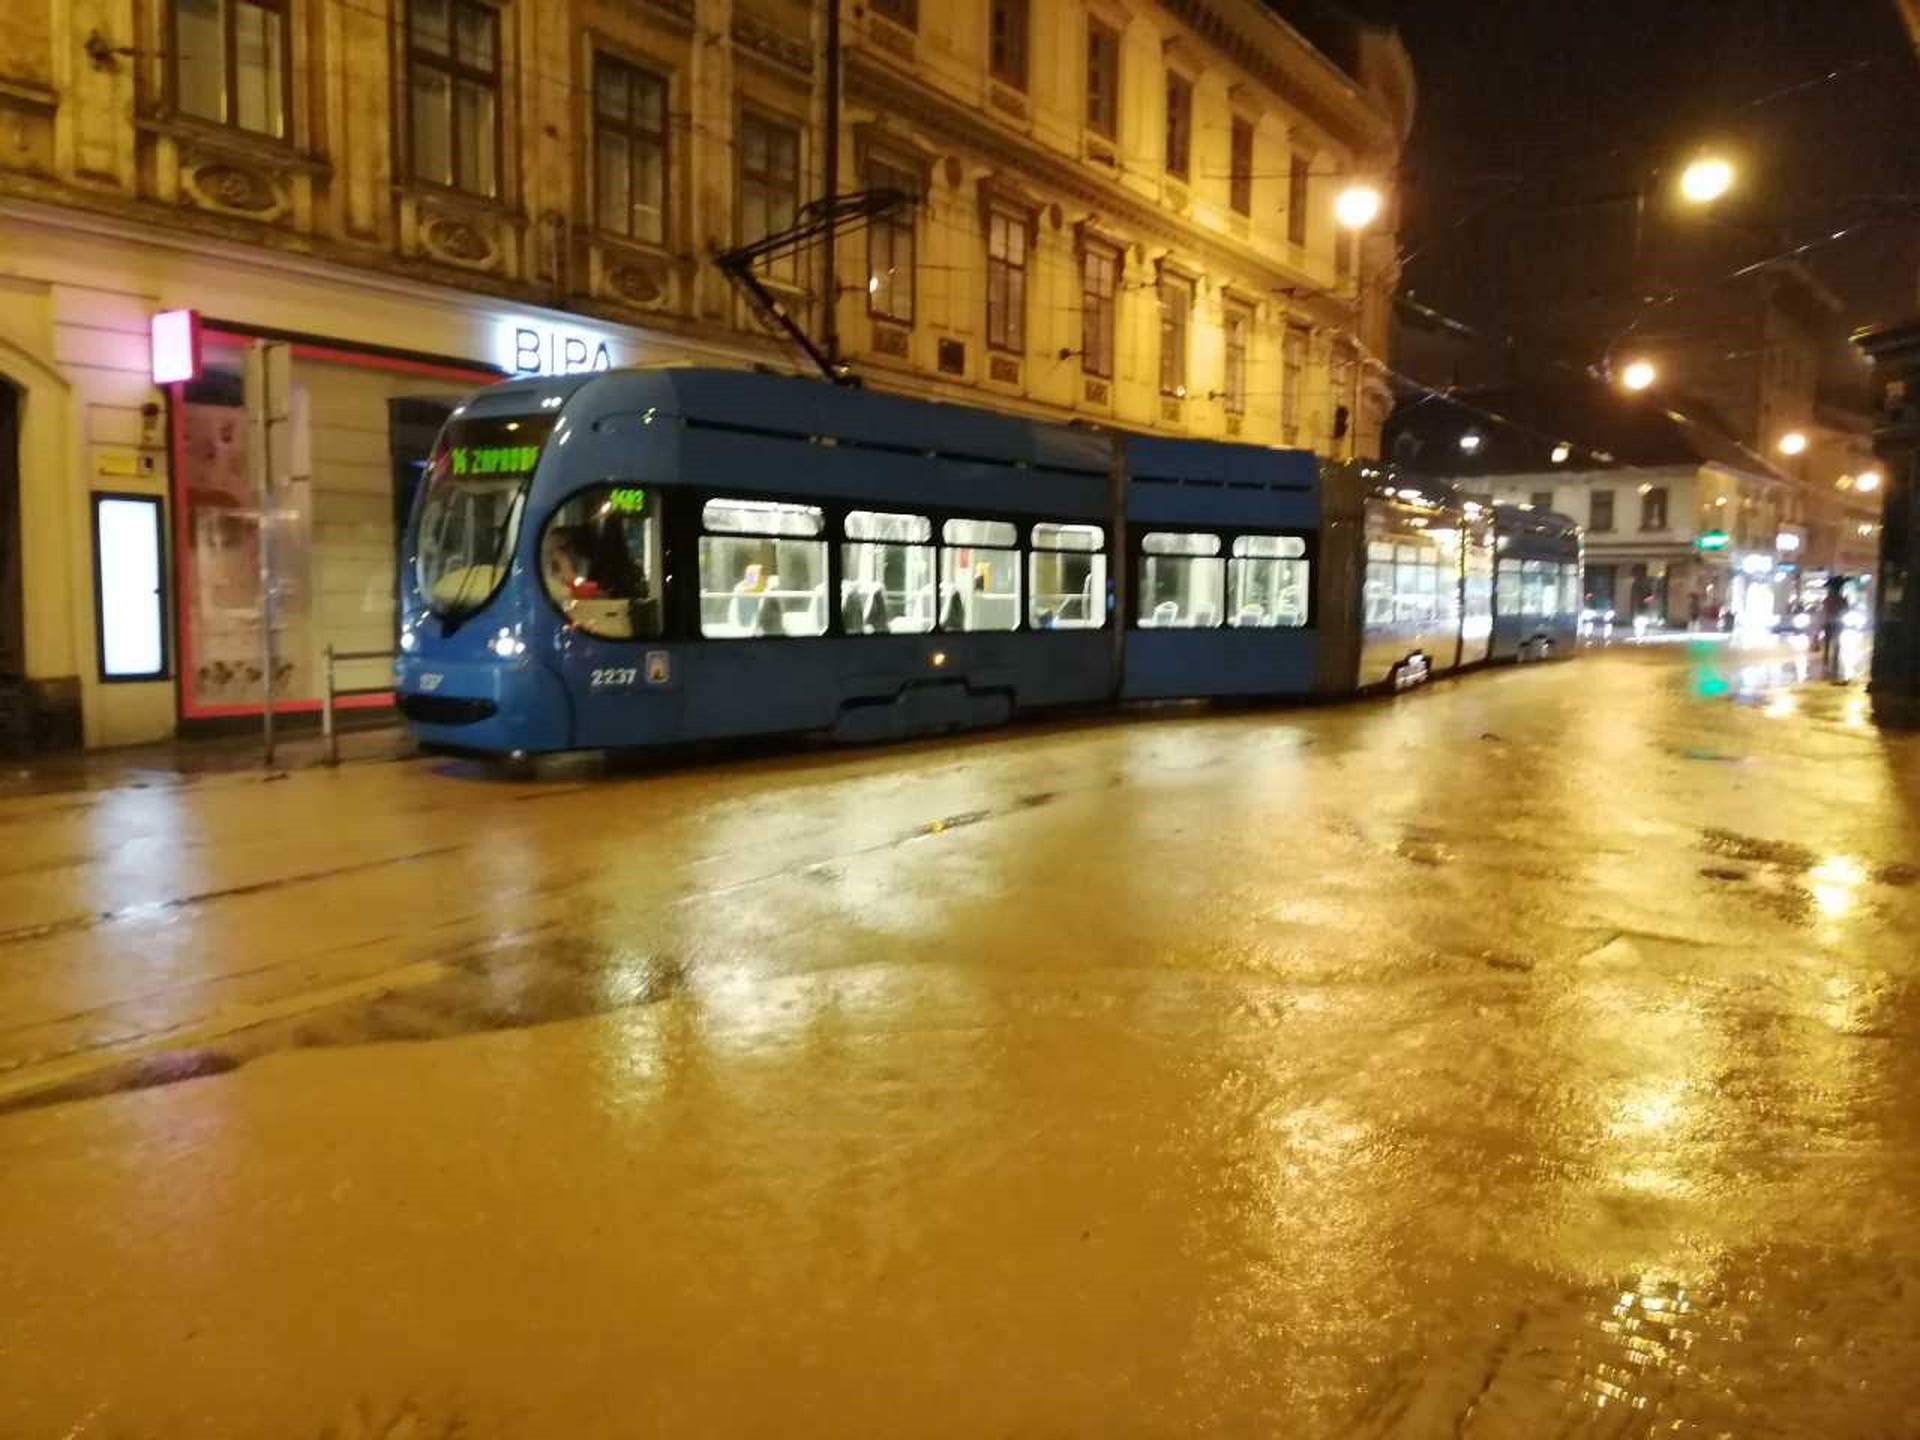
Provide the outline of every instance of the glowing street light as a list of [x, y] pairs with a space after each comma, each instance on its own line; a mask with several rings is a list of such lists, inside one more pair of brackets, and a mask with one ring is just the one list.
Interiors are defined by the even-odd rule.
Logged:
[[1571, 456], [1572, 449], [1569, 444], [1563, 442], [1556, 445], [1551, 452], [1550, 457], [1551, 463], [1558, 465], [1566, 463]]
[[1657, 368], [1648, 360], [1640, 359], [1629, 363], [1620, 373], [1620, 383], [1629, 391], [1642, 392], [1650, 388], [1658, 378]]
[[1735, 175], [1732, 165], [1726, 159], [1715, 156], [1704, 156], [1691, 162], [1683, 172], [1680, 182], [1681, 195], [1689, 202], [1696, 204], [1709, 204], [1725, 196], [1733, 186]]
[[1781, 454], [1791, 457], [1803, 454], [1808, 448], [1808, 437], [1801, 431], [1795, 430], [1784, 433], [1778, 440], [1777, 447]]
[[1467, 431], [1460, 436], [1458, 442], [1460, 450], [1469, 455], [1476, 453], [1481, 448], [1482, 438], [1479, 433], [1472, 431]]
[[1363, 183], [1356, 183], [1343, 190], [1335, 200], [1335, 216], [1341, 226], [1351, 230], [1361, 230], [1373, 223], [1384, 209], [1384, 197], [1376, 187]]
[[1854, 479], [1854, 488], [1861, 493], [1870, 493], [1878, 489], [1883, 480], [1880, 472], [1869, 470], [1860, 473]]

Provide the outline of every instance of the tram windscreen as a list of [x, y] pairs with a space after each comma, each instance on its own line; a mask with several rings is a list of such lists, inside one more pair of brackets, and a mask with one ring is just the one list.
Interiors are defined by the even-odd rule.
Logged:
[[417, 514], [414, 547], [417, 585], [430, 610], [451, 620], [477, 611], [492, 597], [510, 566], [529, 480], [558, 416], [548, 414], [452, 419], [445, 427], [430, 459]]

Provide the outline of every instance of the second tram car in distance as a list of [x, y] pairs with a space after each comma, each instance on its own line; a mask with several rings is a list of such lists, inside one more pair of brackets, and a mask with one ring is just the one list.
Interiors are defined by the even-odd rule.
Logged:
[[1576, 522], [1565, 515], [1524, 506], [1498, 505], [1494, 510], [1498, 544], [1492, 647], [1493, 659], [1523, 661], [1571, 655], [1577, 647], [1583, 588], [1584, 555], [1581, 532]]
[[1357, 463], [1323, 467], [1306, 452], [1120, 434], [742, 370], [659, 368], [507, 382], [480, 392], [454, 413], [433, 452], [409, 532], [395, 691], [417, 738], [440, 747], [506, 754], [621, 747], [786, 731], [873, 739], [999, 723], [1022, 711], [1140, 699], [1328, 696], [1413, 683], [1487, 659], [1495, 627], [1495, 510], [1441, 486]]

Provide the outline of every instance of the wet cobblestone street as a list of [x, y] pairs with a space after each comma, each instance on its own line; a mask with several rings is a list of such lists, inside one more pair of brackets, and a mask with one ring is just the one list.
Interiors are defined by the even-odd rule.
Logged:
[[0, 784], [0, 1436], [725, 1436], [1864, 1437], [1920, 1434], [1920, 740], [1875, 732], [1860, 688], [1804, 683], [1792, 658], [1693, 641], [1480, 674], [1399, 699], [1312, 709], [1174, 709], [892, 748], [764, 750], [505, 780], [453, 759], [417, 758], [288, 773], [141, 774]]

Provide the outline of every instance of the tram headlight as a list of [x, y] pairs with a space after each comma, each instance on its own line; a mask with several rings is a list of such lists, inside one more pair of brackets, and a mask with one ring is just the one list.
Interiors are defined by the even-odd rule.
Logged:
[[504, 659], [515, 659], [526, 652], [526, 642], [510, 628], [502, 626], [488, 642], [489, 649], [498, 657]]
[[410, 626], [403, 626], [399, 641], [400, 648], [403, 652], [412, 653], [417, 647], [417, 639], [414, 629]]

